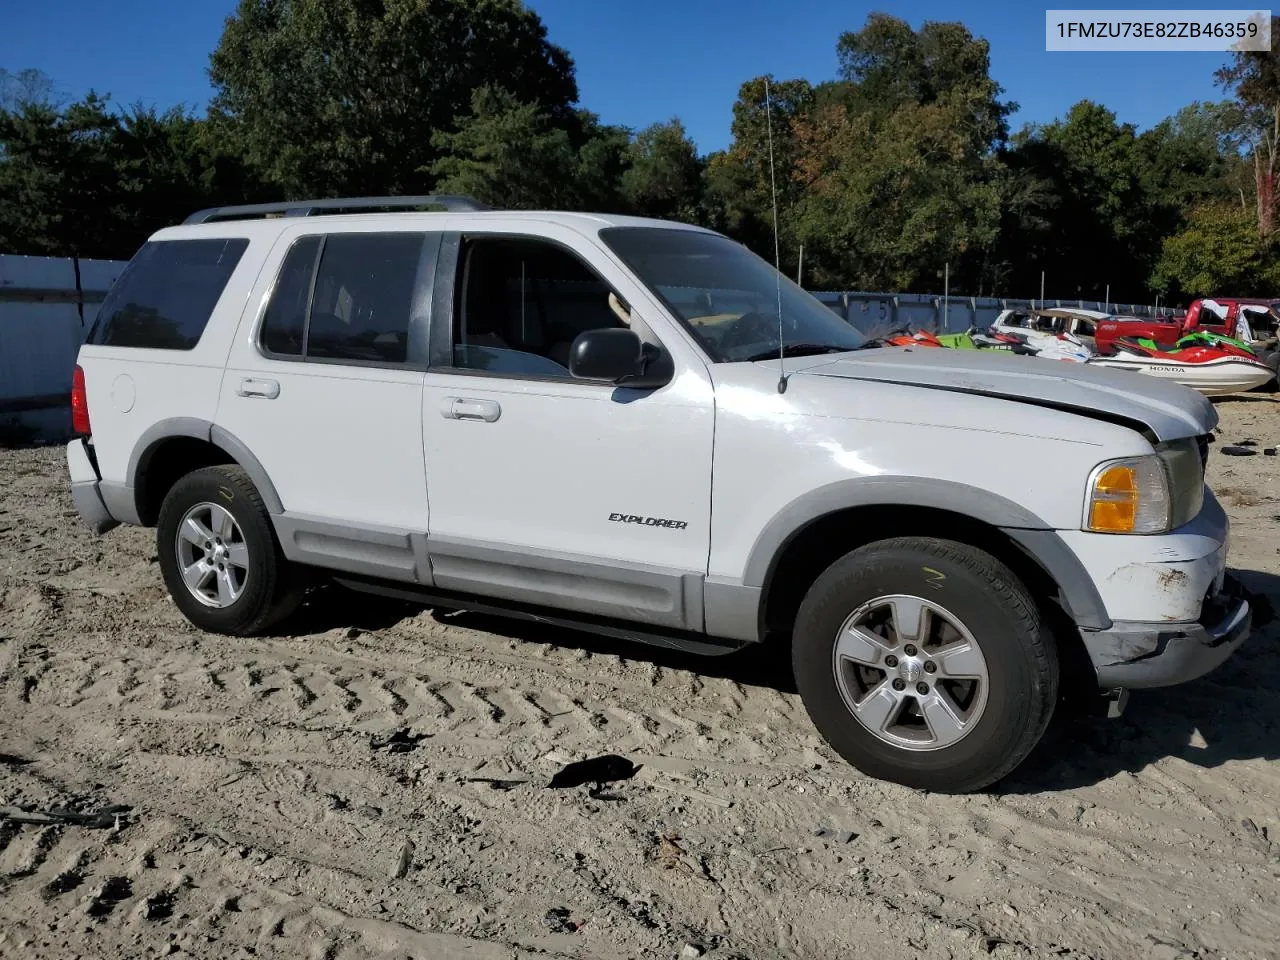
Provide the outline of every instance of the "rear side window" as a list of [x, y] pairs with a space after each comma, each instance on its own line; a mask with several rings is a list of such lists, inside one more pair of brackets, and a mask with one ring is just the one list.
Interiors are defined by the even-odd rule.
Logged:
[[425, 233], [353, 233], [301, 238], [289, 250], [265, 313], [260, 336], [262, 347], [270, 353], [301, 358], [373, 363], [404, 363], [407, 359], [414, 293], [423, 264]]
[[222, 238], [214, 239], [149, 241], [141, 248], [108, 293], [86, 342], [99, 345], [137, 348], [189, 350], [196, 346], [222, 293], [248, 245], [246, 238]]
[[287, 254], [263, 320], [261, 338], [262, 345], [268, 352], [284, 355], [301, 355], [313, 275], [321, 240], [318, 235], [301, 239], [292, 246]]

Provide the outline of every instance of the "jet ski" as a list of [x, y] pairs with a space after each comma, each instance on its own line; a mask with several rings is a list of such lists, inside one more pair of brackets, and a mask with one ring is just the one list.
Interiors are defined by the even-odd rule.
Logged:
[[943, 344], [938, 337], [927, 331], [919, 330], [912, 332], [903, 329], [891, 333], [880, 339], [885, 345], [896, 346], [920, 346], [942, 348]]
[[1257, 359], [1238, 352], [1198, 344], [1166, 351], [1140, 342], [1137, 338], [1120, 338], [1114, 342], [1115, 353], [1104, 356], [1095, 356], [1086, 362], [1094, 365], [1137, 372], [1178, 383], [1196, 390], [1207, 397], [1249, 391], [1265, 383], [1276, 375], [1272, 369]]
[[1094, 356], [1094, 351], [1073, 334], [1066, 332], [1049, 332], [1032, 329], [998, 325], [993, 325], [987, 336], [1017, 345], [1022, 349], [1014, 348], [1015, 352], [1037, 356], [1044, 359], [1053, 359], [1074, 362], [1084, 362]]
[[[1259, 358], [1253, 346], [1242, 340], [1204, 330], [1200, 330], [1187, 334], [1175, 342], [1174, 347], [1178, 349], [1183, 349], [1194, 346], [1206, 346], [1220, 349], [1226, 352], [1250, 358]], [[1138, 338], [1143, 345], [1159, 349], [1159, 345], [1152, 341], [1148, 342], [1145, 338]]]

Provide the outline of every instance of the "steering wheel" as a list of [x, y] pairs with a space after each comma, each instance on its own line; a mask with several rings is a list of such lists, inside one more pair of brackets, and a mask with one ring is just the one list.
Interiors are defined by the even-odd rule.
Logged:
[[731, 323], [719, 342], [721, 348], [727, 350], [742, 346], [753, 345], [764, 339], [777, 336], [777, 319], [775, 315], [765, 315], [755, 311], [748, 311]]

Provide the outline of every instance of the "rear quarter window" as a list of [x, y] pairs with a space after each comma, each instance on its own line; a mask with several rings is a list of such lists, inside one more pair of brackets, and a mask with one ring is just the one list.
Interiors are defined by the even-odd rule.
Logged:
[[141, 248], [108, 293], [86, 342], [97, 345], [136, 348], [190, 350], [196, 346], [222, 293], [248, 245], [246, 238], [220, 238], [210, 239], [149, 241]]

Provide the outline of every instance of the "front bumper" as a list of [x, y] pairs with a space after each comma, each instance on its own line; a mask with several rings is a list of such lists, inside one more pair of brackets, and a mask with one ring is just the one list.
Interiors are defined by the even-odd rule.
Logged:
[[1205, 599], [1199, 619], [1192, 623], [1150, 623], [1114, 622], [1107, 631], [1081, 631], [1096, 670], [1100, 687], [1135, 689], [1177, 685], [1205, 675], [1229, 659], [1248, 637], [1252, 629], [1253, 612], [1237, 580], [1228, 574], [1221, 579], [1221, 587]]
[[1064, 530], [1058, 534], [1074, 554], [1093, 581], [1109, 621], [1172, 624], [1190, 623], [1199, 620], [1204, 600], [1216, 592], [1225, 571], [1230, 540], [1230, 523], [1226, 512], [1211, 491], [1206, 489], [1201, 513], [1186, 525], [1163, 535], [1113, 535]]
[[1229, 658], [1249, 636], [1255, 614], [1240, 583], [1227, 572], [1231, 522], [1213, 493], [1206, 489], [1203, 508], [1197, 518], [1169, 534], [1146, 537], [1112, 536], [1073, 532], [1062, 536], [1091, 574], [1105, 608], [1109, 625], [1080, 625], [1080, 632], [1102, 689], [1173, 686], [1207, 674]]
[[66, 450], [73, 502], [82, 520], [97, 534], [102, 534], [119, 525], [119, 521], [112, 516], [103, 500], [100, 489], [101, 480], [93, 461], [90, 457], [86, 441], [82, 438], [76, 438], [68, 443]]

